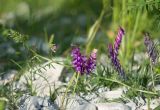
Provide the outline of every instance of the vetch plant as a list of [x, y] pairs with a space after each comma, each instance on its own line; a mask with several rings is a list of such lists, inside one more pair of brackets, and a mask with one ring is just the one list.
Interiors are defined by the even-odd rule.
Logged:
[[76, 47], [77, 48], [73, 48], [71, 55], [73, 59], [72, 63], [74, 68], [76, 72], [82, 75], [85, 73], [89, 74], [91, 72], [95, 69], [96, 65], [96, 57], [97, 49], [94, 49], [90, 55], [91, 56], [87, 59], [88, 58], [80, 53], [80, 49]]
[[85, 68], [87, 60], [86, 56], [84, 56], [80, 53], [80, 49], [78, 48], [73, 48], [71, 55], [73, 59], [72, 62], [72, 64], [76, 72], [80, 74], [84, 74], [85, 70]]
[[108, 48], [109, 50], [109, 56], [111, 60], [111, 61], [114, 66], [116, 70], [120, 75], [120, 76], [124, 78], [125, 77], [125, 73], [120, 63], [118, 57], [117, 59], [118, 55], [118, 50], [119, 50], [122, 39], [122, 38], [124, 35], [124, 31], [120, 26], [118, 33], [118, 34], [116, 38], [114, 43], [114, 47], [113, 48], [112, 44], [109, 44]]
[[157, 51], [155, 43], [151, 40], [149, 33], [145, 33], [144, 38], [144, 43], [147, 50], [147, 52], [151, 62], [150, 67], [151, 67], [152, 81], [153, 87], [155, 87], [154, 74], [153, 69], [153, 65], [156, 65], [158, 60], [158, 51]]
[[88, 73], [90, 73], [95, 69], [96, 65], [96, 59], [97, 53], [97, 49], [94, 49], [90, 55], [89, 59], [87, 60], [86, 71]]
[[116, 56], [118, 56], [118, 50], [119, 50], [122, 39], [122, 37], [123, 37], [125, 33], [123, 28], [120, 27], [116, 38], [114, 44], [114, 51]]
[[157, 62], [157, 57], [158, 59], [157, 53], [158, 53], [156, 49], [156, 45], [154, 43], [151, 39], [149, 33], [145, 33], [144, 38], [144, 43], [146, 47], [148, 55], [151, 60], [151, 61], [154, 66]]
[[79, 48], [78, 47], [74, 47], [76, 48], [73, 48], [71, 55], [73, 59], [72, 62], [72, 64], [75, 70], [75, 74], [77, 75], [76, 80], [76, 84], [75, 84], [73, 93], [75, 93], [75, 91], [78, 81], [80, 73], [81, 75], [85, 74], [89, 74], [90, 73], [95, 69], [96, 65], [96, 61], [97, 49], [94, 49], [91, 53], [88, 59], [87, 58], [86, 56], [82, 55]]
[[67, 93], [73, 82], [75, 79], [75, 82], [74, 89], [72, 93], [75, 94], [75, 91], [78, 81], [80, 75], [88, 74], [90, 73], [95, 69], [96, 65], [96, 61], [97, 49], [94, 49], [91, 53], [88, 59], [85, 55], [83, 55], [81, 54], [80, 49], [81, 48], [75, 47], [72, 50], [71, 55], [72, 59], [72, 63], [73, 67], [75, 70], [74, 74], [69, 82], [69, 83], [65, 92], [64, 96], [62, 98], [62, 103], [60, 108], [63, 109], [64, 109], [63, 103], [64, 105], [64, 99], [67, 95]]

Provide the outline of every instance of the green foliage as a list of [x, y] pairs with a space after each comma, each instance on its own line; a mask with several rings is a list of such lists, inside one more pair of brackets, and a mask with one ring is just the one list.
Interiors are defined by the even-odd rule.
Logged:
[[5, 110], [6, 102], [1, 100], [0, 101], [0, 110]]
[[160, 105], [154, 109], [155, 110], [159, 110], [160, 109]]
[[[22, 97], [22, 91], [17, 91], [13, 90], [13, 86], [10, 82], [10, 84], [2, 85], [0, 87], [0, 97], [4, 97], [5, 101], [6, 99], [8, 103], [7, 104], [9, 110], [13, 110], [18, 109], [17, 103], [18, 97], [19, 99], [21, 95]], [[7, 103], [2, 101], [4, 105], [5, 104]], [[3, 104], [2, 107], [5, 107]], [[1, 98], [0, 101], [1, 103]], [[14, 94], [15, 93], [17, 94]]]
[[22, 34], [18, 32], [11, 29], [9, 30], [5, 30], [3, 33], [5, 36], [10, 38], [16, 42], [17, 43], [23, 43], [27, 41], [29, 36], [27, 35]]

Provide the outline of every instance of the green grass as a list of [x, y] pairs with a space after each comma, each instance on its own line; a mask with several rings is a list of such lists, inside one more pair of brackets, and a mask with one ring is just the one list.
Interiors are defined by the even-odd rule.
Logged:
[[0, 110], [5, 110], [6, 102], [1, 100], [0, 101]]

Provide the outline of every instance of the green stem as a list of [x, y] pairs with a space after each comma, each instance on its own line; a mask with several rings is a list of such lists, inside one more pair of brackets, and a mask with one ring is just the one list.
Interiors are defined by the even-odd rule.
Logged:
[[77, 73], [76, 84], [75, 84], [73, 93], [75, 96], [75, 91], [77, 86], [80, 73]]
[[86, 53], [89, 53], [90, 49], [92, 43], [94, 38], [95, 38], [95, 36], [100, 27], [100, 25], [102, 21], [103, 17], [105, 13], [104, 9], [103, 9], [100, 15], [100, 16], [93, 25], [90, 29], [87, 37], [88, 37], [87, 40]]
[[135, 37], [135, 35], [137, 30], [140, 17], [141, 13], [141, 9], [139, 10], [138, 11], [138, 12], [136, 16], [135, 24], [133, 30], [131, 38], [131, 42], [133, 42], [133, 41]]
[[33, 73], [31, 71], [31, 94], [33, 97]]
[[68, 65], [60, 63], [60, 62], [64, 62], [62, 61], [53, 61], [53, 59], [50, 59], [42, 56], [36, 53], [36, 56], [34, 57], [38, 57], [51, 63], [54, 62], [52, 63], [56, 63], [63, 66], [70, 67], [72, 66]]
[[125, 12], [126, 14], [126, 0], [122, 0], [122, 26], [125, 27], [125, 21], [126, 23], [125, 19], [126, 20]]
[[70, 80], [67, 86], [67, 88], [64, 95], [63, 95], [62, 99], [62, 103], [60, 107], [61, 108], [63, 108], [64, 101], [66, 96], [67, 96], [68, 91], [72, 84], [77, 73], [75, 72], [71, 79]]
[[150, 64], [151, 68], [151, 70], [152, 82], [154, 90], [155, 90], [155, 84], [154, 79], [153, 66], [154, 65]]
[[150, 99], [151, 98], [147, 97], [147, 104], [148, 110], [150, 110]]

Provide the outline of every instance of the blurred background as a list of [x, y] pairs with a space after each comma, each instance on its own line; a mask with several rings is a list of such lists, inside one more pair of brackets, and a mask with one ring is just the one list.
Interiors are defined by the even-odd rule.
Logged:
[[109, 42], [113, 42], [116, 36], [119, 26], [122, 26], [125, 30], [125, 36], [122, 43], [120, 52], [119, 56], [122, 61], [122, 65], [127, 65], [132, 56], [133, 52], [139, 53], [144, 51], [143, 40], [143, 32], [149, 32], [152, 38], [159, 42], [160, 37], [160, 33], [159, 29], [160, 25], [160, 0], [0, 0], [0, 72], [3, 72], [11, 68], [15, 69], [16, 67], [13, 60], [19, 64], [22, 65], [30, 56], [29, 52], [25, 49], [22, 43], [17, 43], [12, 39], [8, 37], [4, 34], [6, 30], [11, 29], [25, 35], [29, 36], [27, 41], [25, 43], [36, 50], [40, 54], [45, 56], [49, 56], [51, 50], [48, 44], [50, 38], [54, 35], [53, 43], [57, 45], [57, 51], [53, 54], [56, 56], [68, 56], [71, 48], [71, 44], [78, 44], [87, 55], [93, 48], [98, 48], [99, 56], [102, 53], [107, 54], [107, 46]]

